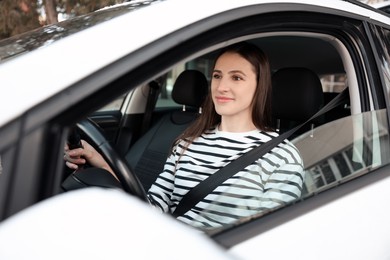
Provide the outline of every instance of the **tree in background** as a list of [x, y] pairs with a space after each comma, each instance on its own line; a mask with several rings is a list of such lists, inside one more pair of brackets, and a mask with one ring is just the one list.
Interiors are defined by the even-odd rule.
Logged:
[[39, 15], [37, 9], [37, 5], [36, 1], [24, 0], [0, 0], [0, 39], [2, 39], [28, 31], [41, 26], [39, 19]]
[[110, 5], [122, 3], [130, 0], [0, 0], [0, 40], [25, 32], [29, 31], [38, 27], [58, 22], [59, 14], [62, 17], [72, 17], [89, 13]]
[[58, 14], [57, 9], [56, 0], [43, 0], [44, 7], [46, 19], [46, 24], [52, 24], [58, 22]]
[[[86, 14], [110, 5], [126, 2], [131, 0], [0, 0], [0, 40], [34, 29], [38, 27], [58, 22], [59, 16], [67, 18], [76, 16]], [[385, 0], [359, 0], [362, 2], [370, 4], [378, 2], [382, 2]]]

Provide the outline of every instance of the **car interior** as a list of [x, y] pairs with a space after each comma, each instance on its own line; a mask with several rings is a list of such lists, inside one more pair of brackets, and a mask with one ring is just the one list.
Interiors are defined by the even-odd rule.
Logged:
[[[383, 150], [382, 139], [387, 139], [386, 123], [385, 111], [381, 110], [376, 112], [362, 111], [361, 107], [358, 82], [352, 57], [347, 48], [342, 42], [333, 36], [319, 33], [299, 32], [290, 32], [266, 33], [239, 38], [228, 43], [244, 40], [255, 43], [268, 55], [271, 63], [273, 91], [273, 121], [275, 130], [282, 133], [306, 121], [346, 88], [348, 92], [348, 98], [343, 99], [341, 103], [327, 112], [309, 121], [289, 138], [297, 146], [304, 160], [306, 177], [302, 199], [313, 196], [317, 193], [356, 177], [367, 172], [369, 167], [376, 167], [389, 162], [374, 152]], [[125, 158], [130, 168], [137, 176], [144, 190], [147, 191], [161, 171], [174, 141], [180, 134], [201, 112], [201, 104], [208, 91], [213, 60], [222, 43], [191, 57], [146, 83], [90, 115], [90, 119], [95, 122], [119, 154]], [[373, 117], [375, 117], [375, 124], [368, 124]], [[378, 142], [371, 141], [377, 137]]]

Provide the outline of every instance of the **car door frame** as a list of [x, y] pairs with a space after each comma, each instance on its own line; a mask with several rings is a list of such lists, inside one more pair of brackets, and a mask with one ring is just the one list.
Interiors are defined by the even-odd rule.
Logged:
[[[208, 48], [212, 45], [250, 34], [278, 30], [303, 30], [327, 32], [324, 28], [322, 16], [329, 25], [338, 22], [341, 27], [345, 24], [345, 18], [341, 16], [336, 20], [332, 9], [322, 8], [331, 13], [322, 15], [316, 7], [316, 14], [310, 14], [307, 6], [298, 4], [292, 9], [301, 10], [303, 6], [307, 9], [304, 13], [299, 11], [275, 13], [281, 10], [290, 10], [292, 6], [284, 5], [246, 7], [221, 14], [178, 31], [169, 36], [142, 48], [119, 61], [73, 85], [65, 98], [62, 92], [31, 110], [26, 114], [15, 120], [14, 124], [6, 129], [19, 135], [12, 139], [15, 146], [13, 176], [9, 183], [9, 190], [6, 201], [2, 205], [3, 212], [2, 216], [5, 218], [41, 200], [58, 193], [63, 171], [62, 146], [65, 141], [70, 125], [72, 125], [84, 115], [95, 111], [103, 101], [124, 93], [128, 90], [128, 80], [132, 78], [132, 86], [144, 84], [147, 79], [155, 77], [161, 72], [174, 65], [177, 61], [186, 59], [189, 53], [195, 53]], [[242, 234], [233, 241], [238, 244], [248, 232], [247, 225], [243, 225], [233, 231]], [[212, 238], [224, 245], [230, 245], [224, 242], [232, 231], [226, 231]], [[301, 15], [299, 19], [288, 24], [283, 22], [290, 20], [293, 13]], [[367, 87], [366, 78], [360, 78], [361, 92]], [[362, 104], [364, 111], [369, 109], [369, 101], [365, 100]], [[68, 109], [67, 100], [74, 98], [74, 106]], [[33, 154], [27, 153], [33, 145], [36, 149]], [[87, 92], [84, 87], [94, 85], [92, 89]], [[25, 179], [25, 172], [29, 172], [29, 178]], [[277, 22], [276, 17], [286, 17]], [[308, 18], [312, 20], [312, 24], [304, 19]], [[49, 115], [41, 110], [50, 111]], [[259, 22], [253, 27], [253, 21]], [[276, 26], [268, 26], [268, 22]], [[174, 57], [168, 61], [166, 57]], [[289, 207], [279, 212], [285, 212]], [[259, 223], [255, 220], [253, 226]], [[369, 45], [364, 41], [363, 46]]]

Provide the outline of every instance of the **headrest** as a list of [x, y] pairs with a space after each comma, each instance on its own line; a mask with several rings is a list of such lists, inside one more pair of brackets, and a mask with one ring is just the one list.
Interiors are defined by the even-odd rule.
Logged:
[[311, 70], [304, 68], [283, 68], [274, 73], [272, 77], [272, 93], [273, 98], [272, 103], [273, 117], [277, 119], [287, 119], [297, 121], [304, 121], [308, 119], [318, 111], [323, 105], [323, 94], [321, 82], [318, 76]]
[[208, 92], [208, 83], [206, 78], [203, 73], [196, 70], [185, 70], [179, 75], [174, 84], [172, 92], [172, 98], [175, 102], [179, 104], [184, 105], [195, 107], [200, 107], [202, 103]]

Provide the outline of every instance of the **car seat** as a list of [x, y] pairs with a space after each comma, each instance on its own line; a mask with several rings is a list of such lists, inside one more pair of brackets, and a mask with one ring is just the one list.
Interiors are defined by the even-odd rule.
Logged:
[[174, 111], [165, 115], [155, 124], [138, 140], [135, 143], [125, 155], [126, 159], [135, 172], [145, 189], [147, 191], [161, 172], [174, 141], [196, 118], [199, 114], [199, 110], [204, 99], [208, 92], [208, 83], [204, 74], [196, 70], [185, 70], [179, 76], [175, 82], [172, 91], [172, 99], [184, 107], [179, 111]]
[[[293, 67], [291, 68], [282, 68], [275, 72], [272, 77], [272, 113], [274, 122], [274, 126], [278, 132], [282, 133], [306, 121], [318, 111], [323, 106], [324, 100], [321, 82], [317, 74], [307, 68], [297, 67]], [[305, 132], [317, 125], [321, 124], [321, 118], [313, 120], [309, 125], [302, 128], [289, 139], [291, 139], [303, 132]]]

